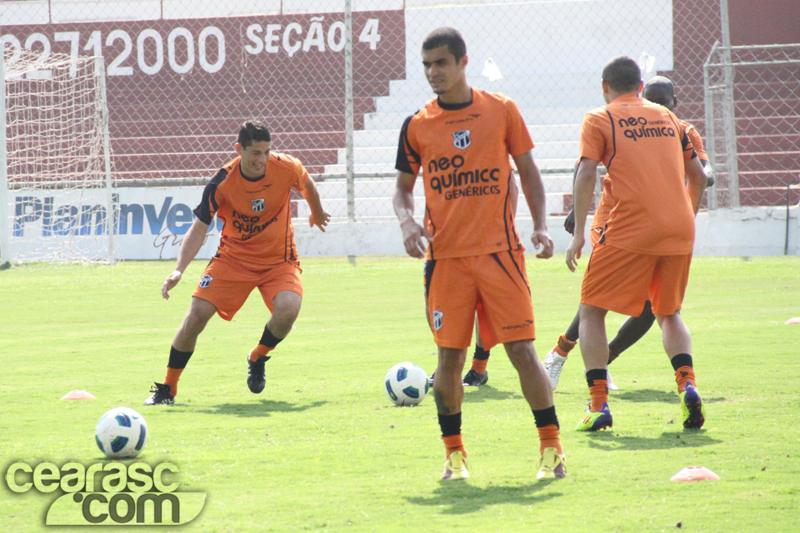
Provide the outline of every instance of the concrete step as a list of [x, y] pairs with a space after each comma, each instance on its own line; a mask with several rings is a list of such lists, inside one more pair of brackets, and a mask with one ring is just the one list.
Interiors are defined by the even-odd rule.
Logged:
[[[579, 141], [573, 142], [546, 142], [536, 143], [533, 153], [535, 160], [544, 159], [565, 159], [571, 157], [577, 159], [579, 152]], [[394, 162], [396, 158], [397, 150], [397, 146], [386, 146], [364, 147], [357, 145], [354, 151], [355, 163], [360, 164]], [[346, 164], [346, 149], [340, 148], [338, 152], [337, 164]]]
[[[536, 163], [542, 174], [551, 174], [555, 173], [572, 175], [572, 170], [577, 158], [577, 153], [575, 157], [554, 159], [535, 159]], [[389, 173], [396, 173], [395, 167], [395, 156], [389, 159], [381, 162], [373, 163], [360, 163], [356, 160], [355, 167], [355, 173], [358, 175], [374, 173], [384, 174]], [[346, 170], [345, 164], [330, 164], [325, 166], [325, 174], [344, 174]]]
[[[579, 106], [576, 107], [519, 108], [526, 124], [557, 125], [581, 123], [586, 112], [591, 110], [593, 106]], [[411, 112], [393, 112], [391, 113], [368, 113], [364, 115], [364, 129], [399, 129]]]
[[[581, 123], [578, 121], [573, 123], [555, 124], [527, 124], [529, 132], [537, 148], [544, 142], [579, 142]], [[356, 130], [353, 135], [356, 147], [383, 147], [392, 146], [396, 148], [399, 140], [400, 126], [384, 129], [370, 129]]]

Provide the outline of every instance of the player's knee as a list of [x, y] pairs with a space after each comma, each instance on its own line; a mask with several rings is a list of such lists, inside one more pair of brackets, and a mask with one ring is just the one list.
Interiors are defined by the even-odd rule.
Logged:
[[515, 367], [515, 368], [530, 361], [535, 355], [532, 342], [528, 340], [522, 340], [506, 343], [504, 344], [507, 354], [510, 360]]
[[299, 296], [296, 298], [288, 298], [275, 299], [274, 304], [273, 317], [282, 323], [291, 326], [295, 321], [299, 314], [301, 306], [301, 300]]

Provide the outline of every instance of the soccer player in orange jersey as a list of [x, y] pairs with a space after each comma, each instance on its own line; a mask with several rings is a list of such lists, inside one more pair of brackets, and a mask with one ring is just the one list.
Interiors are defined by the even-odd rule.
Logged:
[[[404, 123], [401, 131], [396, 167], [399, 173], [393, 203], [400, 222], [407, 254], [420, 258], [427, 256], [425, 271], [428, 318], [438, 349], [438, 368], [432, 385], [447, 457], [442, 479], [462, 479], [469, 476], [461, 430], [463, 391], [461, 375], [471, 337], [474, 316], [477, 311], [486, 350], [501, 342], [518, 373], [524, 396], [534, 415], [540, 438], [538, 478], [565, 476], [567, 470], [559, 435], [559, 425], [547, 376], [535, 353], [533, 311], [523, 252], [511, 210], [510, 181], [514, 179], [509, 154], [513, 157], [534, 222], [532, 242], [540, 258], [552, 257], [554, 243], [547, 233], [543, 183], [531, 154], [533, 143], [516, 104], [505, 96], [471, 87], [466, 81], [467, 49], [462, 36], [453, 28], [440, 28], [427, 35], [422, 46], [422, 61], [426, 76], [436, 96]], [[413, 187], [421, 170], [426, 199], [424, 227], [414, 220]]]
[[574, 272], [583, 247], [586, 218], [592, 199], [598, 164], [602, 161], [607, 169], [607, 192], [610, 209], [603, 233], [594, 247], [584, 275], [579, 311], [581, 347], [591, 399], [589, 408], [576, 429], [583, 431], [594, 431], [612, 426], [613, 420], [608, 404], [607, 373], [608, 349], [604, 318], [609, 310], [628, 315], [639, 314], [648, 298], [652, 303], [652, 310], [662, 330], [663, 345], [675, 371], [685, 428], [701, 428], [704, 422], [702, 402], [696, 388], [690, 334], [679, 313], [687, 284], [695, 234], [694, 217], [699, 207], [706, 184], [706, 176], [683, 126], [670, 110], [638, 97], [642, 84], [639, 67], [632, 58], [621, 56], [610, 60], [602, 71], [602, 91], [607, 105], [587, 113], [582, 124], [579, 167], [575, 183], [575, 232], [566, 253], [566, 265]]
[[[651, 327], [655, 320], [649, 299], [639, 316], [629, 317], [622, 325], [614, 338], [608, 344], [608, 364], [610, 365], [619, 355], [641, 339]], [[559, 338], [555, 346], [546, 356], [544, 363], [554, 391], [557, 386], [563, 366], [566, 362], [570, 351], [576, 346], [579, 336], [579, 313], [576, 314], [572, 322], [565, 332]], [[673, 84], [667, 77], [655, 76], [646, 82], [641, 96], [647, 100], [662, 105], [674, 113], [677, 102]], [[613, 201], [608, 198], [609, 194], [604, 186], [602, 196], [591, 225], [590, 232], [592, 246], [596, 245], [602, 235]], [[714, 180], [707, 154], [704, 150], [702, 139], [698, 131], [689, 122], [681, 121], [703, 167], [707, 177], [707, 187], [713, 186]], [[574, 210], [567, 215], [564, 227], [570, 234], [574, 234]], [[617, 390], [609, 371], [607, 385], [610, 390]]]
[[218, 250], [206, 268], [194, 292], [189, 309], [172, 342], [164, 384], [156, 383], [144, 405], [173, 404], [179, 378], [194, 351], [198, 336], [215, 313], [230, 321], [256, 287], [271, 313], [260, 340], [248, 355], [248, 387], [254, 393], [260, 393], [265, 387], [264, 363], [271, 357], [267, 354], [289, 333], [301, 307], [302, 293], [301, 272], [291, 219], [290, 195], [293, 189], [301, 192], [311, 208], [310, 225], [324, 231], [331, 217], [322, 207], [316, 186], [299, 160], [283, 153], [271, 152], [271, 135], [266, 125], [258, 121], [247, 121], [240, 129], [235, 149], [239, 156], [222, 167], [205, 187], [202, 200], [194, 211], [196, 218], [181, 244], [175, 269], [164, 281], [161, 292], [164, 299], [169, 299], [169, 291], [179, 283], [185, 270], [201, 248], [214, 215], [224, 222]]

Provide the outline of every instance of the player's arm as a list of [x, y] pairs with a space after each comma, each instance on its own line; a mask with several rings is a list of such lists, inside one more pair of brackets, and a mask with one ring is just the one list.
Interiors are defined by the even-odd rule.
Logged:
[[400, 224], [403, 235], [403, 240], [407, 253], [413, 257], [423, 258], [427, 249], [426, 238], [429, 242], [434, 239], [427, 230], [416, 222], [414, 218], [414, 204], [413, 189], [416, 179], [415, 175], [402, 171], [398, 171], [395, 191], [393, 197], [393, 207]]
[[581, 257], [581, 250], [585, 243], [585, 227], [587, 217], [592, 201], [599, 161], [584, 156], [580, 162], [575, 178], [573, 194], [573, 207], [575, 223], [573, 237], [567, 249], [566, 262], [569, 269], [574, 272], [577, 266], [577, 259]]
[[697, 157], [693, 157], [684, 163], [685, 169], [685, 174], [687, 178], [687, 188], [695, 215], [698, 212], [707, 183], [708, 179], [703, 169], [701, 162]]
[[181, 279], [183, 273], [190, 263], [196, 256], [205, 241], [209, 225], [200, 220], [200, 218], [195, 218], [193, 224], [185, 235], [180, 247], [176, 264], [174, 271], [167, 277], [162, 286], [162, 298], [169, 299], [169, 291], [178, 284]]
[[[574, 201], [573, 206], [570, 210], [565, 219], [564, 223], [564, 227], [566, 231], [572, 235], [574, 235], [575, 227], [575, 222]], [[574, 195], [574, 188], [578, 170], [579, 166], [579, 163], [576, 163], [573, 172], [573, 197]]]
[[330, 214], [323, 209], [318, 190], [314, 181], [309, 177], [306, 181], [302, 190], [302, 194], [311, 209], [311, 213], [309, 217], [310, 227], [317, 226], [321, 231], [325, 232], [325, 228], [330, 220]]
[[535, 249], [543, 248], [535, 257], [542, 258], [550, 258], [553, 254], [554, 244], [547, 231], [546, 218], [546, 200], [543, 182], [538, 169], [533, 159], [531, 150], [513, 157], [516, 166], [520, 177], [520, 186], [524, 195], [533, 219], [533, 233], [530, 239]]
[[519, 189], [516, 182], [513, 171], [509, 181], [509, 194], [511, 201], [512, 218], [516, 216], [518, 205]]

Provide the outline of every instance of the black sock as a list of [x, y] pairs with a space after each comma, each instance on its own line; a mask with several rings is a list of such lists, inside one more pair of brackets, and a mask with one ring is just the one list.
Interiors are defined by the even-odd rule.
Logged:
[[275, 337], [269, 329], [267, 324], [264, 329], [261, 339], [259, 343], [266, 346], [270, 348], [274, 348], [284, 339], [280, 339]]
[[545, 409], [537, 410], [532, 410], [533, 416], [534, 414], [535, 422], [537, 427], [544, 427], [548, 425], [554, 424], [560, 428], [560, 427], [556, 413], [555, 406], [550, 407]]
[[682, 353], [676, 355], [671, 359], [671, 363], [675, 371], [682, 367], [687, 366], [693, 368], [693, 363], [691, 354]]
[[490, 356], [490, 351], [488, 350], [484, 350], [484, 348], [480, 346], [476, 345], [475, 350], [473, 357], [474, 359], [483, 360], [487, 360]]
[[187, 364], [193, 353], [193, 351], [186, 352], [180, 351], [171, 346], [168, 364], [169, 368], [181, 369], [185, 368]]
[[439, 414], [438, 417], [440, 427], [443, 437], [457, 435], [461, 433], [461, 412], [450, 415], [443, 415]]
[[607, 380], [607, 369], [591, 369], [586, 374], [586, 378], [588, 386], [591, 387], [595, 385], [594, 380]]

